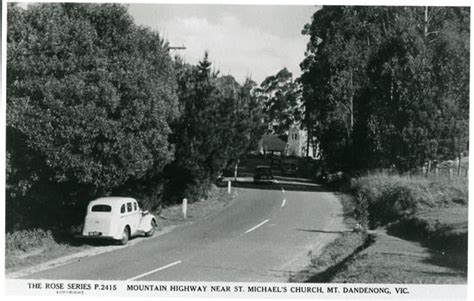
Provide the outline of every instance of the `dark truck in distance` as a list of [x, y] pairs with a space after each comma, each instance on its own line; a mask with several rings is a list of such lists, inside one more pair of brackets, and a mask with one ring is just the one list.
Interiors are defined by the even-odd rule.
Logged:
[[269, 166], [257, 166], [255, 170], [254, 177], [254, 183], [274, 183], [276, 182], [271, 169]]

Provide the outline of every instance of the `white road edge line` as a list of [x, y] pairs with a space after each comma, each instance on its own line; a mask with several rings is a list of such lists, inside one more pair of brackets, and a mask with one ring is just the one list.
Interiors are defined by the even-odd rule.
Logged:
[[269, 219], [267, 219], [257, 225], [251, 228], [244, 233], [245, 234], [249, 233], [260, 227], [269, 221]]
[[127, 279], [126, 281], [132, 281], [146, 276], [154, 273], [168, 268], [181, 263], [182, 261], [180, 260], [175, 262], [174, 262], [164, 266], [158, 268], [143, 274], [141, 274], [137, 276]]
[[286, 203], [286, 199], [283, 199], [281, 206], [282, 209], [284, 207]]

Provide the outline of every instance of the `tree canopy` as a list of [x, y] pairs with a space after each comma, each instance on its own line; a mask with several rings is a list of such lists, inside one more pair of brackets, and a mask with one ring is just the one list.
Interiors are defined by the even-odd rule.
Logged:
[[428, 160], [454, 158], [467, 149], [468, 131], [469, 77], [469, 9], [460, 7], [394, 7], [332, 6], [325, 7], [314, 14], [311, 24], [306, 25], [303, 33], [310, 36], [307, 53], [302, 65], [303, 101], [309, 111], [305, 119], [306, 126], [313, 129], [318, 138], [325, 161], [335, 168], [344, 169], [358, 169], [395, 166], [401, 170], [410, 169]]
[[263, 132], [262, 113], [261, 108], [253, 92], [255, 83], [248, 79], [242, 86], [230, 75], [221, 76], [211, 69], [211, 64], [206, 53], [202, 61], [195, 67], [178, 60], [175, 65], [178, 71], [179, 99], [181, 115], [174, 125], [173, 141], [176, 147], [176, 159], [169, 167], [167, 173], [170, 177], [171, 188], [169, 192], [171, 199], [179, 199], [186, 196], [195, 200], [206, 195], [210, 183], [229, 162], [235, 162], [240, 155], [257, 145], [257, 141]]
[[[152, 208], [165, 203], [177, 202], [186, 197], [193, 201], [205, 197], [212, 182], [226, 165], [237, 160], [240, 155], [256, 145], [262, 131], [262, 111], [254, 92], [256, 84], [249, 79], [241, 86], [231, 75], [221, 76], [212, 69], [207, 53], [196, 67], [169, 55], [167, 44], [156, 31], [135, 25], [125, 6], [113, 4], [45, 3], [29, 5], [26, 11], [11, 3], [8, 9], [7, 108], [7, 230], [29, 227], [79, 223], [83, 218], [83, 208], [92, 198], [110, 195], [125, 195], [137, 198]], [[40, 210], [47, 214], [37, 215]]]
[[[28, 190], [60, 185], [68, 192], [84, 187], [92, 194], [106, 194], [132, 180], [149, 178], [160, 172], [174, 157], [167, 138], [171, 131], [169, 123], [177, 117], [177, 83], [174, 75], [173, 62], [167, 51], [167, 45], [158, 33], [135, 25], [124, 6], [107, 4], [103, 5], [60, 3], [31, 5], [26, 10], [10, 5], [8, 13], [7, 104], [7, 147], [9, 171], [7, 181], [12, 184], [8, 192], [15, 196], [26, 195]], [[71, 196], [59, 195], [58, 199]]]
[[263, 109], [264, 118], [267, 125], [267, 134], [285, 135], [290, 127], [301, 121], [301, 87], [293, 78], [292, 73], [287, 70], [287, 68], [284, 68], [274, 75], [269, 76], [261, 83], [256, 92]]

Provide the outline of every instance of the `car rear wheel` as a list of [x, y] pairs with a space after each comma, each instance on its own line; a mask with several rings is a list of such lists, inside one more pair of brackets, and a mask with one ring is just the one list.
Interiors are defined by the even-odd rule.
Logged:
[[121, 237], [120, 243], [121, 245], [125, 245], [127, 244], [130, 237], [130, 232], [128, 227], [125, 227], [122, 234], [122, 239]]
[[155, 220], [153, 218], [151, 221], [151, 227], [150, 231], [146, 232], [145, 235], [145, 236], [150, 237], [154, 235], [157, 225]]

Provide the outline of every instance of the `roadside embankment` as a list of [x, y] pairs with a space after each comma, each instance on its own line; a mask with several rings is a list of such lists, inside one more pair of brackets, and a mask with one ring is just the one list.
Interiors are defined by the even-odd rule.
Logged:
[[467, 283], [467, 256], [468, 178], [451, 178], [430, 179], [423, 177], [413, 177], [375, 173], [369, 175], [353, 179], [346, 183], [341, 199], [347, 213], [360, 223], [362, 231], [345, 234], [324, 249], [318, 258], [312, 260], [313, 264], [306, 272], [306, 276], [295, 280], [311, 282], [393, 283]]

